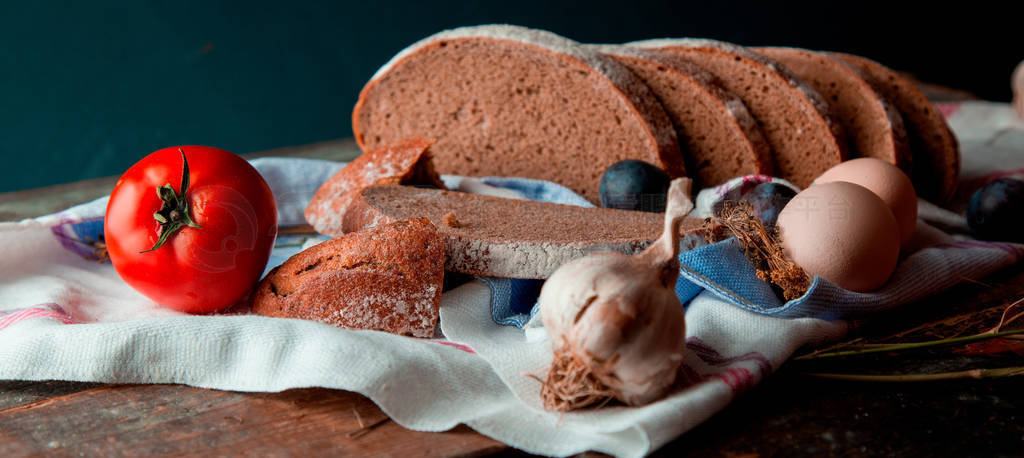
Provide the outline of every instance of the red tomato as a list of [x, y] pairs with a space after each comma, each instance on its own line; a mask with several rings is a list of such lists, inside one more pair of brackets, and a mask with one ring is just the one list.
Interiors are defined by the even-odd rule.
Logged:
[[117, 272], [129, 285], [159, 304], [188, 313], [207, 313], [228, 307], [242, 299], [259, 279], [266, 265], [277, 234], [277, 214], [275, 200], [269, 187], [256, 170], [243, 159], [227, 151], [205, 146], [182, 146], [159, 150], [147, 156], [131, 167], [118, 181], [111, 195], [106, 211], [104, 228], [107, 251]]

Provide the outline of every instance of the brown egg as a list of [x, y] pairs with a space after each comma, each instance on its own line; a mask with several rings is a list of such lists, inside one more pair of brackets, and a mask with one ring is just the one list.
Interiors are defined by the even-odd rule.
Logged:
[[796, 195], [780, 212], [777, 224], [786, 255], [810, 275], [818, 275], [848, 290], [860, 292], [872, 291], [884, 285], [896, 267], [900, 248], [899, 227], [891, 210], [877, 195], [860, 185], [839, 181], [814, 185]]
[[885, 202], [893, 213], [899, 226], [900, 238], [901, 245], [906, 244], [911, 238], [916, 228], [917, 216], [917, 197], [911, 181], [903, 171], [890, 163], [874, 158], [859, 158], [844, 162], [832, 167], [815, 180], [815, 184], [839, 181], [849, 182], [863, 186], [873, 192]]

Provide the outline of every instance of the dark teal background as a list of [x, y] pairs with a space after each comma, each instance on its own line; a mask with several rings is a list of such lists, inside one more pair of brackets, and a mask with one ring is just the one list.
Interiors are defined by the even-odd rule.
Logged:
[[637, 1], [554, 2], [529, 0], [512, 2], [275, 2], [261, 0], [246, 2], [0, 2], [0, 192], [118, 174], [150, 151], [175, 144], [206, 144], [241, 153], [350, 136], [350, 111], [362, 86], [375, 70], [404, 46], [444, 28], [498, 22], [544, 28], [584, 42], [617, 42], [665, 36], [692, 36], [722, 39], [748, 45], [776, 44], [855, 52], [915, 73], [925, 80], [965, 88], [991, 100], [1009, 100], [1008, 75], [1024, 54], [1019, 12], [988, 8], [944, 11], [936, 5], [899, 11], [891, 5], [808, 3], [802, 7], [770, 3]]

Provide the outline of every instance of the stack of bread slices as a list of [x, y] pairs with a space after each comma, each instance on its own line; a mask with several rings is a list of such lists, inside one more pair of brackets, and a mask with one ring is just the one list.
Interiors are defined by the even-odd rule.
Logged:
[[854, 55], [776, 47], [750, 48], [704, 39], [656, 39], [620, 45], [585, 45], [545, 31], [505, 25], [486, 25], [439, 32], [406, 48], [378, 70], [362, 91], [351, 118], [359, 147], [369, 150], [414, 136], [437, 139], [431, 148], [437, 172], [473, 176], [517, 176], [557, 181], [597, 203], [600, 176], [610, 165], [624, 159], [639, 159], [662, 167], [671, 177], [690, 176], [698, 187], [714, 186], [737, 176], [755, 174], [779, 176], [803, 188], [834, 164], [856, 157], [876, 157], [894, 164], [909, 173], [920, 196], [942, 204], [955, 190], [960, 162], [957, 142], [939, 111], [908, 80], [876, 62]]
[[[445, 271], [513, 278], [546, 278], [562, 264], [595, 251], [639, 252], [658, 237], [665, 224], [658, 214], [520, 200], [472, 179], [476, 189], [448, 190], [438, 174], [537, 178], [557, 182], [597, 203], [601, 176], [610, 165], [625, 159], [639, 159], [660, 167], [672, 178], [687, 176], [699, 187], [715, 186], [737, 176], [756, 174], [780, 176], [803, 188], [825, 171], [846, 159], [864, 156], [886, 160], [911, 174], [919, 195], [941, 203], [953, 193], [959, 171], [958, 145], [940, 113], [912, 84], [878, 63], [856, 56], [788, 48], [747, 48], [711, 40], [683, 39], [650, 40], [623, 45], [584, 45], [548, 32], [507, 25], [489, 25], [443, 31], [410, 46], [377, 71], [361, 93], [352, 116], [356, 140], [365, 153], [322, 184], [304, 214], [316, 232], [339, 237], [303, 251], [269, 273], [252, 298], [254, 312], [271, 316], [312, 319], [335, 325], [428, 337], [435, 334]], [[695, 246], [703, 237], [702, 220], [688, 217], [680, 225], [684, 246]], [[460, 191], [492, 193], [497, 195], [475, 195]], [[685, 189], [691, 180], [676, 181]]]

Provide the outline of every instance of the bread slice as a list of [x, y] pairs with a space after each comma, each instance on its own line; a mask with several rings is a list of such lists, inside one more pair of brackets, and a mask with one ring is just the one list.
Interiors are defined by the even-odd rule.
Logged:
[[712, 40], [696, 39], [655, 39], [627, 44], [648, 48], [656, 48], [671, 52], [708, 70], [722, 81], [726, 89], [734, 93], [742, 100], [759, 124], [772, 149], [776, 167], [776, 174], [801, 187], [809, 186], [815, 177], [846, 159], [846, 141], [840, 125], [830, 116], [828, 105], [818, 93], [778, 62], [736, 45]]
[[[445, 269], [455, 272], [515, 278], [545, 278], [562, 264], [594, 251], [617, 251], [632, 254], [645, 248], [659, 236], [663, 225], [663, 214], [570, 206], [550, 203], [510, 199], [451, 191], [400, 186], [373, 186], [363, 190], [345, 215], [343, 223], [345, 231], [355, 231], [409, 218], [426, 217], [437, 227], [444, 241], [446, 258]], [[682, 225], [681, 232], [692, 232], [701, 226], [703, 219], [687, 218]]]
[[326, 241], [296, 254], [267, 274], [252, 296], [252, 311], [266, 316], [312, 320], [347, 328], [377, 330], [420, 337], [433, 337], [438, 320], [444, 273], [444, 248], [440, 235], [427, 219], [422, 218], [398, 222]]
[[715, 186], [737, 176], [756, 174], [772, 175], [773, 161], [770, 148], [755, 120], [738, 97], [724, 89], [711, 73], [692, 63], [668, 52], [626, 46], [592, 45], [593, 49], [613, 58], [638, 75], [657, 97], [673, 122], [686, 164], [687, 173], [696, 183], [696, 188]]
[[405, 139], [368, 151], [349, 163], [320, 186], [305, 210], [305, 218], [316, 231], [323, 234], [335, 236], [342, 235], [341, 218], [360, 190], [374, 184], [386, 185], [413, 184], [430, 185], [441, 189], [445, 188], [430, 159], [428, 148], [434, 143], [433, 139], [414, 137]]
[[758, 47], [753, 50], [780, 62], [806, 82], [827, 100], [835, 116], [843, 126], [850, 144], [850, 157], [873, 157], [895, 165], [910, 175], [912, 160], [909, 142], [903, 120], [896, 108], [877, 92], [866, 80], [860, 71], [838, 59], [804, 49], [779, 47]]
[[890, 69], [874, 61], [863, 57], [841, 53], [828, 53], [828, 55], [844, 61], [859, 69], [876, 90], [893, 103], [902, 116], [907, 127], [913, 158], [913, 169], [911, 175], [918, 196], [939, 203], [946, 203], [955, 193], [960, 171], [960, 154], [957, 140], [942, 114], [926, 96], [909, 81]]
[[599, 201], [599, 179], [606, 168], [623, 159], [639, 159], [661, 167], [673, 178], [686, 175], [672, 123], [653, 94], [641, 80], [612, 59], [552, 33], [508, 25], [489, 25], [454, 29], [433, 35], [403, 50], [379, 70], [364, 87], [353, 112], [353, 129], [357, 142], [365, 151], [413, 135], [438, 139], [431, 149], [439, 173], [475, 176], [489, 175], [529, 177], [562, 183], [594, 203]]

